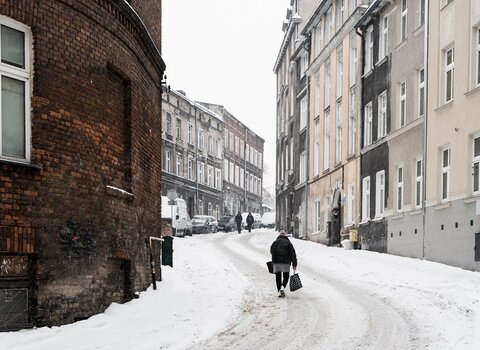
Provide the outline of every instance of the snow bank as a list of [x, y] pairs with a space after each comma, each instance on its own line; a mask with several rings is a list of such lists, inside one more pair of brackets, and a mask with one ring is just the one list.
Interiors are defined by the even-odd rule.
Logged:
[[0, 349], [19, 350], [33, 349], [38, 350], [66, 349], [73, 350], [102, 350], [113, 349], [118, 350], [181, 349], [195, 342], [206, 339], [225, 328], [229, 318], [236, 311], [248, 282], [232, 265], [227, 262], [224, 256], [211, 246], [207, 240], [195, 237], [174, 240], [174, 268], [163, 267], [163, 282], [158, 282], [156, 292], [151, 287], [145, 292], [141, 293], [140, 298], [122, 305], [112, 304], [105, 312], [74, 324], [52, 328], [44, 327], [37, 329], [6, 333], [0, 333]]

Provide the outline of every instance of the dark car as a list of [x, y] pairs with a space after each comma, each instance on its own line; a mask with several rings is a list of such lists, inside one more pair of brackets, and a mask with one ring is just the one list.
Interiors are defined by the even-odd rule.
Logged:
[[228, 232], [235, 230], [236, 230], [236, 227], [235, 216], [231, 215], [226, 215], [228, 216], [224, 216], [218, 220], [218, 229], [223, 231]]
[[200, 215], [195, 215], [192, 220], [192, 233], [194, 234], [209, 233], [216, 233], [218, 229], [218, 223], [214, 216]]

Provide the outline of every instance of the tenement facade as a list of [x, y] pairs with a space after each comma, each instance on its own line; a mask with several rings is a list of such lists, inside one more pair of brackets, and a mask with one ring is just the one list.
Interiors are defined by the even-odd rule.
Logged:
[[238, 211], [243, 212], [261, 213], [262, 204], [264, 140], [229, 112], [224, 106], [205, 102], [199, 102], [200, 104], [222, 116], [224, 122], [223, 145], [223, 151], [224, 157], [223, 162], [224, 180], [223, 189], [223, 210], [222, 215], [235, 215]]
[[163, 94], [162, 115], [163, 122], [162, 137], [163, 165], [162, 170], [162, 195], [167, 195], [168, 190], [176, 190], [178, 197], [186, 201], [188, 214], [192, 217], [197, 214], [208, 215], [218, 217], [222, 214], [223, 200], [222, 190], [223, 186], [222, 170], [223, 164], [223, 148], [222, 143], [224, 124], [222, 116], [189, 99], [183, 91], [171, 90], [169, 94]]
[[36, 325], [58, 325], [89, 317], [104, 310], [113, 302], [123, 302], [131, 299], [134, 292], [145, 289], [151, 282], [148, 237], [160, 235], [161, 146], [161, 79], [166, 68], [160, 54], [161, 38], [161, 1], [133, 0], [129, 4], [122, 0], [47, 0], [43, 1], [7, 0], [0, 4], [1, 75], [0, 194], [0, 304], [9, 303], [12, 308], [0, 307], [0, 328], [7, 329]]

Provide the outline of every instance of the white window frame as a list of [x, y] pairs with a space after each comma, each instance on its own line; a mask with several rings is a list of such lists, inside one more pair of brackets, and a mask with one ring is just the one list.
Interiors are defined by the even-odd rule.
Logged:
[[210, 187], [214, 187], [214, 174], [213, 167], [209, 165], [207, 167], [207, 185]]
[[213, 212], [212, 214], [213, 207], [211, 202], [208, 202], [208, 210], [207, 215], [212, 216]]
[[304, 129], [306, 127], [307, 123], [307, 97], [305, 96], [301, 99], [300, 104], [300, 120], [299, 129], [300, 131]]
[[342, 26], [344, 22], [345, 12], [345, 0], [337, 0], [336, 3], [336, 21], [335, 19], [336, 25], [336, 31], [338, 31]]
[[240, 154], [239, 145], [239, 137], [237, 136], [235, 136], [235, 142], [234, 140], [235, 144], [234, 146], [235, 148], [235, 154], [238, 155]]
[[323, 31], [322, 24], [323, 26], [323, 21], [320, 21], [317, 25], [315, 29], [315, 56], [317, 56], [320, 54], [323, 42]]
[[476, 77], [475, 86], [480, 86], [480, 27], [476, 27], [478, 28], [475, 28], [476, 34], [475, 36], [476, 40], [475, 46], [476, 54], [476, 61], [475, 59], [476, 67]]
[[204, 211], [202, 210], [204, 209], [203, 206], [203, 200], [199, 199], [199, 204], [198, 213], [199, 215], [203, 215]]
[[405, 126], [406, 122], [406, 118], [407, 112], [406, 114], [407, 100], [406, 102], [407, 96], [407, 88], [406, 81], [403, 82], [399, 84], [399, 128]]
[[387, 91], [383, 91], [378, 97], [378, 123], [377, 138], [380, 139], [388, 134], [387, 133]]
[[229, 181], [230, 183], [234, 184], [234, 164], [231, 160], [229, 163]]
[[324, 108], [326, 108], [331, 105], [330, 104], [331, 94], [331, 68], [330, 61], [329, 61], [325, 63], [325, 71], [324, 92]]
[[240, 186], [240, 169], [238, 165], [235, 165], [234, 172], [234, 183], [236, 186]]
[[177, 153], [176, 158], [176, 175], [182, 177], [183, 177], [183, 158], [181, 153]]
[[330, 110], [326, 110], [324, 113], [324, 144], [323, 169], [325, 170], [329, 169], [330, 157]]
[[199, 162], [198, 167], [198, 183], [203, 184], [205, 180], [204, 173], [204, 164], [203, 162]]
[[386, 171], [382, 170], [376, 173], [376, 191], [375, 212], [375, 217], [379, 217], [383, 215], [385, 210], [385, 172]]
[[357, 6], [357, 0], [349, 0], [349, 13], [350, 15], [356, 10]]
[[244, 188], [245, 181], [245, 177], [244, 170], [243, 168], [240, 168], [240, 187]]
[[330, 203], [329, 196], [325, 196], [324, 199], [324, 212], [323, 229], [326, 230], [327, 230], [329, 215], [329, 209]]
[[[3, 150], [2, 131], [3, 124], [2, 119], [1, 112], [0, 113], [0, 159], [11, 161], [17, 163], [29, 163], [31, 159], [31, 108], [30, 104], [31, 96], [31, 89], [30, 85], [31, 75], [32, 37], [31, 29], [27, 26], [10, 18], [4, 16], [0, 16], [0, 24], [23, 33], [24, 37], [23, 47], [24, 49], [24, 69], [11, 64], [0, 62], [0, 93], [1, 91], [1, 78], [4, 76], [24, 83], [24, 128], [23, 132], [24, 140], [24, 148], [25, 152], [23, 156], [17, 156], [4, 154]], [[0, 105], [0, 111], [1, 111], [1, 103]]]
[[354, 87], [350, 91], [349, 106], [350, 104], [349, 113], [349, 126], [348, 124], [349, 132], [349, 136], [348, 155], [352, 157], [355, 153], [356, 147], [356, 92]]
[[166, 113], [166, 130], [165, 130], [167, 134], [171, 135], [172, 133], [172, 117], [171, 113], [167, 112]]
[[388, 36], [389, 18], [388, 16], [384, 16], [381, 20], [381, 28], [380, 39], [379, 56], [378, 61], [380, 61], [388, 55]]
[[[454, 82], [455, 78], [454, 73], [454, 58], [455, 52], [454, 47], [449, 47], [451, 48], [446, 49], [444, 53], [445, 72], [444, 79], [444, 84], [445, 88], [444, 93], [444, 102], [446, 103], [450, 102], [454, 100]], [[449, 64], [449, 52], [451, 52], [451, 56], [452, 60]], [[448, 81], [450, 77], [450, 85]], [[450, 90], [450, 97], [449, 94], [449, 88]]]
[[[450, 180], [451, 158], [451, 149], [448, 147], [446, 147], [441, 150], [441, 160], [440, 158], [441, 166], [441, 182], [440, 180], [441, 188], [440, 197], [442, 202], [445, 202], [449, 200], [450, 188]], [[445, 163], [445, 152], [447, 152], [447, 163]], [[444, 193], [444, 187], [446, 187], [446, 193]]]
[[418, 157], [415, 161], [414, 167], [415, 177], [415, 186], [414, 190], [415, 194], [415, 208], [417, 208], [418, 209], [422, 207], [423, 195], [423, 161], [422, 157]]
[[425, 24], [425, 17], [426, 11], [425, 2], [426, 4], [425, 0], [420, 0], [419, 8], [418, 13], [419, 11], [419, 27], [420, 27]]
[[[477, 139], [480, 144], [480, 134], [478, 134], [472, 138], [472, 193], [475, 195], [480, 195], [480, 150], [479, 150], [477, 155], [475, 152], [475, 142]], [[477, 187], [477, 189], [474, 188]]]
[[316, 232], [320, 231], [321, 215], [321, 203], [319, 198], [318, 198], [314, 200], [313, 215], [312, 214], [313, 220], [313, 231]]
[[182, 119], [178, 118], [176, 120], [176, 138], [178, 139], [182, 139], [181, 126], [181, 120]]
[[365, 106], [364, 131], [364, 148], [372, 144], [373, 126], [373, 109], [372, 102], [370, 102]]
[[194, 167], [194, 161], [193, 157], [189, 156], [188, 159], [188, 166], [187, 175], [189, 180], [193, 180], [194, 178], [194, 171], [193, 173]]
[[315, 86], [314, 95], [314, 117], [318, 117], [320, 113], [320, 95], [321, 91], [320, 86], [320, 73], [321, 72], [317, 71], [314, 76], [314, 82]]
[[350, 87], [351, 87], [356, 84], [357, 56], [357, 48], [356, 33], [352, 33], [350, 36], [350, 45], [349, 66], [350, 64], [349, 77]]
[[202, 129], [199, 129], [198, 134], [198, 148], [199, 150], [203, 150], [204, 144], [204, 133]]
[[400, 42], [402, 42], [407, 39], [408, 35], [408, 16], [407, 18], [408, 12], [408, 0], [401, 0], [401, 5], [400, 34]]
[[374, 44], [373, 31], [373, 26], [369, 26], [367, 29], [365, 38], [366, 42], [365, 46], [366, 48], [365, 55], [365, 59], [364, 74], [366, 74], [369, 72], [373, 69], [373, 59], [374, 59], [373, 55], [374, 53], [373, 48]]
[[303, 183], [303, 182], [307, 181], [307, 172], [306, 174], [307, 160], [306, 153], [305, 151], [301, 153], [299, 159], [299, 183]]
[[336, 123], [335, 127], [336, 131], [335, 136], [335, 163], [338, 164], [342, 162], [342, 145], [343, 141], [342, 122], [342, 101], [338, 100], [336, 104]]
[[342, 45], [336, 50], [337, 56], [337, 69], [336, 74], [337, 78], [336, 85], [336, 97], [337, 99], [341, 97], [343, 92], [343, 74], [344, 76], [343, 67], [343, 47]]
[[398, 166], [396, 180], [397, 178], [397, 183], [396, 190], [397, 188], [396, 197], [397, 201], [396, 202], [396, 207], [397, 211], [401, 211], [403, 210], [404, 202], [404, 182], [405, 176], [404, 167], [402, 166]]
[[189, 123], [188, 126], [188, 142], [189, 144], [193, 144], [194, 140], [193, 142], [193, 125]]
[[424, 116], [426, 104], [425, 95], [425, 71], [423, 68], [418, 71], [419, 86], [418, 97], [419, 104], [418, 105], [418, 116], [420, 117]]
[[224, 159], [224, 168], [223, 172], [224, 180], [227, 181], [228, 181], [229, 177], [228, 179], [229, 167], [229, 161], [226, 159]]
[[172, 171], [172, 151], [170, 150], [165, 150], [165, 171], [169, 173], [173, 172]]
[[355, 184], [351, 183], [348, 187], [348, 204], [347, 213], [348, 211], [347, 218], [347, 223], [352, 226], [355, 222]]
[[240, 156], [243, 160], [245, 156], [245, 142], [242, 140], [240, 140]]
[[369, 176], [362, 178], [362, 222], [368, 221], [370, 218], [370, 184], [371, 186], [370, 180], [370, 176]]

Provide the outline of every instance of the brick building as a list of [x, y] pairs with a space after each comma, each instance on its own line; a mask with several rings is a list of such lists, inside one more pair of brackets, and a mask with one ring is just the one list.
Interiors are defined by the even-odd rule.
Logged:
[[173, 90], [163, 96], [162, 111], [163, 124], [162, 141], [163, 156], [162, 195], [166, 196], [169, 189], [175, 189], [179, 197], [185, 200], [190, 218], [197, 214], [206, 215], [212, 215], [218, 218], [221, 214], [223, 198], [222, 191], [222, 162], [223, 158], [222, 135], [224, 124], [221, 116], [188, 98], [185, 92], [180, 90]]
[[124, 1], [120, 0], [7, 0], [0, 3], [1, 76], [0, 193], [0, 327], [7, 329], [36, 325], [58, 325], [85, 318], [102, 311], [111, 303], [128, 301], [135, 291], [145, 289], [150, 283], [149, 249], [145, 239], [159, 234], [161, 172], [161, 81], [165, 68], [159, 49], [161, 45], [161, 1], [139, 0]]

